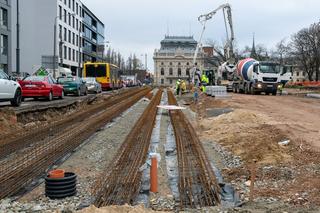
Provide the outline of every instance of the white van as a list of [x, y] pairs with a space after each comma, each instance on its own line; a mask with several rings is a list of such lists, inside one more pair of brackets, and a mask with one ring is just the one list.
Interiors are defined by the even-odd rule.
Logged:
[[4, 72], [0, 70], [0, 102], [9, 101], [11, 102], [11, 105], [15, 106], [19, 106], [21, 105], [22, 97], [22, 91], [19, 83], [15, 81]]

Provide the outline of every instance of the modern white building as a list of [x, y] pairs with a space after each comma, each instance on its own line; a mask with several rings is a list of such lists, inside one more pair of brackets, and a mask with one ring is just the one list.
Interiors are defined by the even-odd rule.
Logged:
[[[70, 69], [74, 76], [78, 71], [79, 75], [82, 67], [83, 57], [82, 48], [83, 46], [84, 6], [80, 0], [20, 0], [19, 2], [20, 38], [20, 72], [32, 73], [40, 67], [42, 66], [49, 69], [56, 68], [59, 66]], [[17, 16], [16, 9], [13, 9], [12, 14], [12, 42], [12, 52], [16, 52], [16, 36], [17, 26], [16, 28]], [[12, 62], [12, 69], [14, 73], [16, 70], [16, 55], [13, 53]], [[16, 8], [17, 0], [12, 0], [11, 8]], [[54, 67], [54, 45], [56, 49], [56, 63]], [[56, 36], [56, 42], [54, 42], [54, 33]], [[56, 32], [54, 32], [54, 28], [55, 23], [56, 25]]]
[[[193, 65], [192, 63], [197, 44], [193, 37], [189, 36], [165, 36], [165, 39], [161, 41], [161, 48], [155, 50], [153, 59], [154, 59], [155, 72], [154, 77], [154, 84], [162, 86], [174, 86], [178, 79], [190, 80], [192, 74], [190, 71]], [[197, 66], [202, 67], [204, 63], [203, 54], [201, 51], [198, 55], [196, 62], [197, 62]]]

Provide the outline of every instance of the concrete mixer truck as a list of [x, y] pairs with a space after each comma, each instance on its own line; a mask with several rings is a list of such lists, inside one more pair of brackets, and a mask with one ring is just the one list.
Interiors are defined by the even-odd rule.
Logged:
[[259, 94], [263, 92], [267, 95], [271, 94], [276, 96], [281, 79], [281, 73], [282, 67], [279, 63], [263, 61], [257, 61], [251, 58], [247, 58], [238, 62], [236, 69], [234, 73], [233, 90], [234, 93]]

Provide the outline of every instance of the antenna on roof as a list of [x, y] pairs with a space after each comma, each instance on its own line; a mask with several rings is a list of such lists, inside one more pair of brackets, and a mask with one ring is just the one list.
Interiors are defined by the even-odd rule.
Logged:
[[170, 32], [169, 31], [169, 21], [167, 19], [167, 35], [168, 37]]

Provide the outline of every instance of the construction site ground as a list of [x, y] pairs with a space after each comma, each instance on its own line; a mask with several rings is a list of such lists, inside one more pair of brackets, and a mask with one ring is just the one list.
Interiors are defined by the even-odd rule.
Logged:
[[[184, 112], [194, 126], [211, 163], [219, 169], [225, 182], [231, 184], [240, 195], [242, 206], [234, 208], [220, 206], [201, 209], [208, 212], [318, 212], [320, 208], [320, 157], [319, 153], [320, 147], [320, 100], [306, 98], [298, 96], [256, 96], [231, 93], [229, 98], [218, 99], [201, 94], [198, 104], [193, 104], [192, 94], [185, 94], [178, 98], [179, 104], [185, 108]], [[161, 156], [158, 172], [159, 193], [150, 193], [148, 206], [138, 205], [133, 207], [128, 205], [103, 207], [98, 209], [93, 206], [84, 208], [92, 204], [91, 195], [94, 182], [101, 173], [106, 168], [150, 101], [145, 97], [95, 134], [56, 167], [78, 174], [78, 192], [77, 196], [59, 200], [51, 200], [44, 196], [44, 183], [39, 185], [16, 200], [12, 199], [5, 199], [0, 201], [0, 211], [11, 212], [71, 212], [81, 209], [80, 212], [133, 212], [176, 211], [173, 192], [171, 186], [174, 181], [168, 179], [168, 167], [166, 159], [166, 143], [174, 137], [173, 132], [169, 132], [170, 118], [168, 110], [159, 110], [159, 138], [158, 151]], [[27, 130], [64, 115], [54, 116], [51, 111], [41, 114], [34, 114], [18, 120], [13, 111], [5, 112], [1, 114], [2, 119], [0, 123], [8, 132], [14, 127]], [[253, 201], [249, 201], [250, 193], [250, 180], [253, 169], [256, 171], [256, 180], [254, 184]], [[70, 114], [77, 110], [83, 110], [89, 103], [81, 102], [67, 110], [66, 114]], [[164, 93], [161, 104], [167, 104], [167, 97]], [[97, 98], [94, 103], [101, 101], [107, 96]], [[200, 209], [193, 209], [186, 212], [198, 212]]]
[[[295, 96], [268, 96], [262, 95], [256, 96], [230, 93], [229, 98], [217, 99], [202, 94], [197, 105], [192, 102], [192, 97], [182, 96], [180, 101], [200, 116], [194, 116], [193, 125], [197, 128], [199, 137], [204, 144], [206, 151], [217, 164], [225, 181], [231, 183], [238, 189], [243, 201], [249, 201], [249, 188], [253, 167], [256, 172], [256, 178], [253, 196], [254, 202], [249, 202], [244, 206], [254, 206], [258, 209], [268, 209], [266, 205], [277, 210], [296, 211], [300, 208], [306, 211], [319, 211], [320, 201], [320, 157], [319, 153], [320, 147], [320, 100]], [[212, 156], [219, 156], [216, 152], [220, 153], [220, 159]]]

